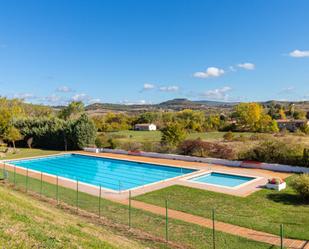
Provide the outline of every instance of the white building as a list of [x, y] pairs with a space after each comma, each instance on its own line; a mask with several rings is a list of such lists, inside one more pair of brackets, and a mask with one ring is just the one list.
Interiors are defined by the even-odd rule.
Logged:
[[134, 127], [135, 130], [140, 131], [155, 131], [157, 129], [155, 124], [136, 124]]

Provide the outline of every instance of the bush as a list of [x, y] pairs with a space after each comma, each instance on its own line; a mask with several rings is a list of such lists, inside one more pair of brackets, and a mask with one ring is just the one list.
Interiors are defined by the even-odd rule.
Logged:
[[250, 136], [250, 140], [255, 141], [264, 140], [268, 140], [272, 138], [273, 136], [270, 134], [260, 133], [256, 133]]
[[137, 142], [132, 142], [131, 141], [121, 144], [120, 148], [127, 151], [136, 151], [140, 150], [142, 146], [141, 144]]
[[181, 154], [193, 156], [205, 157], [209, 156], [210, 157], [220, 158], [227, 159], [233, 159], [235, 158], [235, 154], [233, 150], [229, 146], [210, 142], [202, 141], [201, 139], [197, 139], [195, 140], [186, 140], [182, 142], [178, 148]]
[[117, 148], [117, 144], [116, 140], [112, 139], [114, 138], [109, 138], [107, 141], [108, 145], [107, 148], [112, 149], [116, 149]]
[[110, 146], [109, 141], [108, 143], [108, 139], [107, 137], [103, 135], [99, 135], [96, 139], [95, 141], [95, 145], [99, 148], [106, 148]]
[[82, 114], [80, 118], [76, 120], [73, 124], [73, 138], [72, 140], [74, 144], [74, 147], [78, 149], [82, 149], [84, 147], [95, 144], [95, 141], [97, 130], [92, 120], [88, 118], [87, 114]]
[[291, 184], [292, 187], [304, 200], [309, 201], [309, 174], [303, 174], [301, 175], [300, 175], [295, 178], [294, 179]]
[[77, 149], [81, 149], [82, 147], [95, 144], [96, 132], [96, 128], [91, 120], [84, 113], [79, 119], [66, 121], [58, 118], [34, 118], [20, 119], [15, 121], [14, 126], [19, 129], [26, 142], [29, 138], [33, 138], [33, 144], [35, 147], [53, 149], [68, 149], [72, 150]]
[[307, 160], [307, 156], [306, 151], [302, 145], [296, 143], [291, 141], [287, 142], [280, 141], [271, 139], [266, 141], [260, 142], [259, 144], [239, 155], [239, 159], [244, 160], [251, 160], [263, 162], [287, 164], [292, 165], [309, 166], [309, 160]]
[[242, 142], [246, 142], [249, 138], [245, 136], [242, 134], [240, 135], [239, 136], [234, 138], [233, 140], [236, 141]]
[[232, 141], [234, 138], [234, 134], [230, 131], [228, 132], [223, 135], [223, 139], [226, 141]]
[[148, 152], [155, 152], [159, 146], [158, 143], [150, 141], [146, 141], [142, 142], [142, 150]]

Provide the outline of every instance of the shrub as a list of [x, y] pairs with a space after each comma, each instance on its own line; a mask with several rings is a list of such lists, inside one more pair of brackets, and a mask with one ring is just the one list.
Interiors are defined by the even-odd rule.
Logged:
[[107, 137], [103, 135], [99, 135], [99, 137], [98, 135], [95, 141], [95, 145], [99, 148], [106, 148], [110, 146], [109, 141], [108, 143], [108, 139]]
[[114, 138], [110, 138], [107, 140], [108, 144], [107, 148], [112, 149], [116, 149], [117, 148], [117, 144], [116, 140], [112, 139]]
[[268, 140], [272, 138], [272, 135], [270, 134], [258, 133], [256, 133], [250, 136], [250, 140], [255, 141], [264, 140]]
[[35, 147], [43, 148], [56, 149], [81, 149], [82, 147], [95, 144], [96, 133], [96, 129], [92, 121], [84, 114], [77, 119], [65, 121], [61, 119], [57, 118], [34, 118], [20, 119], [15, 121], [14, 126], [19, 129], [26, 142], [29, 138], [33, 138], [33, 143]]
[[201, 139], [198, 139], [194, 140], [186, 140], [180, 144], [178, 148], [181, 154], [195, 156], [206, 157], [206, 156], [219, 158], [228, 159], [233, 159], [235, 158], [235, 154], [233, 150], [229, 146], [210, 142], [202, 141]]
[[292, 187], [304, 200], [309, 201], [309, 174], [303, 174], [296, 177], [295, 177], [291, 184]]
[[261, 142], [252, 148], [239, 155], [239, 159], [244, 160], [251, 160], [272, 163], [277, 163], [294, 165], [309, 166], [309, 161], [305, 159], [307, 153], [304, 153], [304, 149], [302, 145], [296, 143], [291, 141], [287, 142], [280, 141], [271, 139], [266, 141]]
[[131, 141], [121, 144], [121, 149], [123, 149], [127, 151], [136, 151], [140, 150], [142, 146], [141, 144], [137, 142], [132, 142]]
[[95, 141], [97, 130], [92, 120], [88, 118], [87, 114], [82, 114], [81, 117], [74, 122], [73, 126], [74, 146], [76, 148], [81, 149], [84, 147], [95, 144]]
[[228, 132], [223, 135], [223, 139], [226, 141], [232, 141], [234, 138], [234, 134], [230, 131]]
[[244, 136], [242, 133], [240, 136], [239, 134], [239, 136], [234, 138], [233, 140], [235, 141], [244, 142], [248, 140], [249, 138]]
[[142, 143], [142, 150], [144, 151], [151, 152], [155, 152], [159, 146], [158, 143], [150, 141], [145, 141], [143, 142]]

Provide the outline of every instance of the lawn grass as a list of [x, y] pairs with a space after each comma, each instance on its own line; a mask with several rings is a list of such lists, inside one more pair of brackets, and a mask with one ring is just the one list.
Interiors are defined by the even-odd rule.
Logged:
[[1, 248], [18, 248], [22, 249], [33, 248], [66, 248], [75, 249], [80, 248], [89, 249], [98, 248], [102, 249], [143, 248], [147, 248], [132, 240], [115, 234], [101, 226], [97, 226], [75, 215], [71, 215], [51, 206], [33, 199], [25, 195], [0, 186], [0, 242]]
[[[127, 130], [123, 131], [115, 132], [110, 132], [106, 133], [108, 136], [113, 137], [119, 141], [120, 142], [130, 142], [128, 141], [137, 142], [159, 142], [161, 138], [161, 132], [159, 131], [142, 131]], [[227, 132], [195, 132], [187, 134], [187, 139], [193, 139], [200, 138], [206, 140], [223, 140], [223, 135]], [[236, 136], [242, 135], [245, 137], [249, 137], [255, 133], [247, 132], [234, 132], [235, 137]]]
[[21, 148], [17, 148], [17, 152], [15, 153], [9, 153], [3, 158], [2, 158], [3, 160], [12, 159], [22, 158], [27, 157], [31, 157], [49, 155], [56, 154], [64, 151], [50, 150], [37, 149]]
[[[264, 189], [254, 193], [247, 197], [240, 197], [182, 186], [172, 186], [167, 188], [145, 194], [134, 199], [160, 206], [164, 206], [165, 200], [168, 199], [170, 208], [192, 214], [208, 218], [211, 218], [211, 211], [214, 207], [216, 211], [216, 218], [221, 221], [257, 230], [278, 234], [280, 224], [284, 224], [285, 237], [309, 240], [309, 203], [305, 204], [296, 194], [292, 189], [288, 186], [286, 190], [279, 192]], [[287, 182], [289, 185], [294, 176], [287, 178]]]
[[[74, 206], [87, 211], [99, 215], [99, 211], [103, 217], [109, 220], [113, 223], [128, 225], [128, 219], [129, 215], [127, 206], [123, 205], [104, 199], [100, 201], [98, 197], [79, 192], [77, 202], [77, 194], [75, 190], [59, 187], [57, 193], [57, 188], [54, 184], [43, 183], [42, 188], [42, 195], [55, 199], [58, 192], [59, 203], [65, 203]], [[169, 221], [169, 239], [174, 242], [187, 248], [212, 248], [212, 230], [188, 223], [171, 219]], [[132, 227], [146, 232], [156, 237], [164, 239], [165, 235], [165, 217], [132, 208]], [[216, 242], [217, 248], [244, 249], [250, 248], [254, 249], [271, 248], [277, 248], [270, 245], [249, 240], [220, 232], [216, 232]], [[41, 185], [40, 181], [36, 179], [28, 178], [28, 183], [23, 175], [15, 174], [15, 181], [13, 174], [9, 172], [8, 181], [12, 183], [15, 182], [18, 189], [25, 189], [27, 183], [28, 193], [32, 192], [41, 193]], [[161, 242], [147, 241], [151, 248], [172, 248], [174, 247]], [[36, 235], [44, 234], [44, 230], [38, 230]], [[59, 241], [59, 236], [53, 235], [55, 240]], [[72, 226], [70, 231], [74, 232], [75, 226]], [[32, 212], [28, 218], [32, 219]], [[52, 221], [50, 226], [55, 226]], [[27, 206], [23, 204], [24, 208]]]

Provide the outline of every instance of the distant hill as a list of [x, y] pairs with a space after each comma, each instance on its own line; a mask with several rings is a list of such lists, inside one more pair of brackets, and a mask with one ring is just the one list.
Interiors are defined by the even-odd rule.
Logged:
[[221, 109], [231, 109], [236, 103], [228, 102], [212, 101], [204, 100], [196, 101], [192, 101], [188, 99], [182, 98], [177, 98], [156, 104], [138, 105], [113, 104], [109, 103], [97, 103], [86, 106], [86, 111], [91, 114], [97, 115], [99, 114], [103, 114], [110, 111], [117, 112], [125, 112], [134, 113], [144, 111], [169, 111], [167, 110], [173, 111], [177, 111], [185, 109], [202, 110], [207, 110], [212, 113], [213, 112], [217, 112]]
[[[209, 114], [214, 113], [228, 113], [232, 111], [234, 106], [241, 102], [226, 102], [220, 101], [200, 100], [194, 101], [184, 98], [177, 98], [175, 99], [169, 100], [162, 102], [158, 104], [132, 105], [121, 104], [105, 103], [97, 103], [86, 106], [86, 111], [91, 115], [101, 115], [110, 112], [134, 114], [147, 111], [179, 111], [185, 109], [202, 110]], [[273, 105], [280, 105], [288, 108], [289, 105], [294, 104], [296, 108], [301, 109], [307, 112], [309, 111], [309, 101], [298, 101], [294, 102], [290, 101], [285, 101], [269, 100], [271, 101], [260, 102], [263, 106], [267, 108]]]

